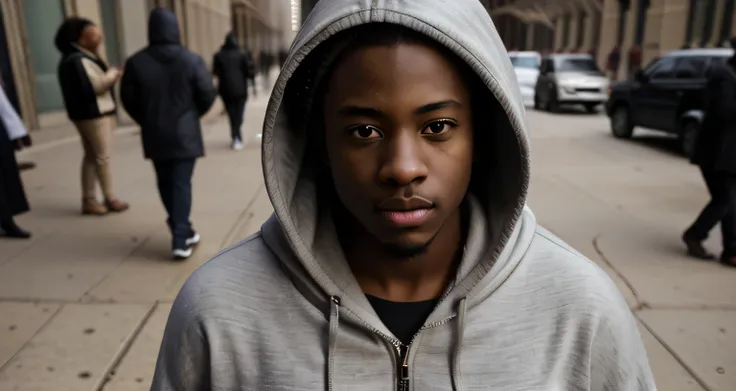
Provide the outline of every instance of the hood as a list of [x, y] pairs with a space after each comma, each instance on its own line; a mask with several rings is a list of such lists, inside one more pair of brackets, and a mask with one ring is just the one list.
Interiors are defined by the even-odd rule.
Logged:
[[222, 47], [223, 50], [239, 50], [240, 48], [236, 38], [233, 32], [231, 32], [226, 35], [226, 37]]
[[262, 162], [267, 191], [277, 216], [262, 227], [263, 239], [291, 274], [296, 286], [320, 299], [336, 297], [347, 315], [358, 319], [384, 335], [391, 335], [375, 313], [360, 289], [345, 260], [330, 218], [325, 216], [316, 196], [316, 182], [310, 165], [305, 162], [306, 138], [305, 121], [295, 120], [283, 105], [286, 98], [303, 102], [307, 108], [303, 116], [308, 117], [314, 90], [302, 84], [302, 78], [296, 76], [306, 57], [330, 37], [342, 31], [369, 23], [392, 23], [417, 31], [447, 47], [470, 66], [477, 75], [478, 87], [497, 99], [488, 99], [488, 111], [494, 111], [493, 125], [475, 132], [484, 132], [486, 169], [473, 173], [473, 182], [482, 184], [484, 190], [471, 196], [471, 223], [464, 256], [456, 279], [440, 303], [427, 320], [428, 324], [457, 316], [460, 302], [468, 311], [502, 283], [514, 268], [519, 249], [531, 242], [519, 243], [520, 217], [524, 210], [529, 178], [529, 146], [522, 98], [514, 71], [504, 46], [487, 12], [478, 0], [321, 0], [314, 8], [296, 38], [276, 83], [269, 103], [263, 129]]
[[180, 33], [178, 21], [174, 12], [166, 8], [158, 7], [151, 11], [149, 20], [148, 31], [148, 35], [149, 45], [180, 45], [181, 43]]

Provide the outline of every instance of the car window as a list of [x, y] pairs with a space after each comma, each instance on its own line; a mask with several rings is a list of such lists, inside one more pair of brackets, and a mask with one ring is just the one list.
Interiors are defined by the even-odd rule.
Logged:
[[720, 66], [724, 66], [726, 65], [729, 58], [730, 57], [717, 56], [715, 57], [713, 57], [711, 61], [711, 66], [717, 65]]
[[559, 71], [562, 72], [600, 72], [596, 63], [592, 58], [569, 58], [563, 59], [559, 62]]
[[674, 78], [675, 74], [674, 72], [676, 64], [677, 64], [678, 58], [674, 57], [665, 57], [660, 59], [656, 62], [647, 67], [644, 72], [646, 76], [650, 79], [663, 79]]
[[513, 67], [518, 68], [522, 68], [535, 69], [539, 68], [539, 63], [537, 58], [529, 56], [512, 56], [510, 57]]
[[675, 77], [679, 79], [694, 79], [703, 77], [708, 61], [708, 57], [691, 57], [682, 57], [675, 67]]

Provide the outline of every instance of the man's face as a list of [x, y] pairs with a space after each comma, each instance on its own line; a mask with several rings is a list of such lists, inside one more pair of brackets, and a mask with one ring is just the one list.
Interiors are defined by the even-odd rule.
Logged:
[[398, 44], [390, 46], [372, 46], [350, 52], [337, 67], [329, 83], [324, 107], [326, 151], [336, 190], [343, 204], [365, 229], [383, 244], [404, 253], [420, 252], [427, 247], [449, 219], [457, 214], [469, 186], [473, 156], [473, 129], [470, 93], [457, 69], [436, 49], [420, 44]]

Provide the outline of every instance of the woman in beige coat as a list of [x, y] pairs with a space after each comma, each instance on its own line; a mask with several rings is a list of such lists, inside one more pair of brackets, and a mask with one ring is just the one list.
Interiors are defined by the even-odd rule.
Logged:
[[[82, 187], [83, 193], [82, 210], [83, 214], [103, 215], [109, 212], [122, 212], [129, 208], [128, 204], [119, 200], [113, 190], [110, 168], [110, 155], [112, 147], [112, 132], [116, 123], [116, 103], [112, 92], [115, 84], [121, 77], [121, 71], [114, 67], [110, 67], [96, 54], [102, 41], [101, 30], [89, 20], [75, 17], [67, 19], [59, 29], [55, 38], [55, 45], [63, 54], [58, 69], [58, 75], [68, 115], [75, 125], [80, 134], [84, 151], [82, 166]], [[99, 182], [104, 198], [102, 204], [97, 198], [95, 185]]]

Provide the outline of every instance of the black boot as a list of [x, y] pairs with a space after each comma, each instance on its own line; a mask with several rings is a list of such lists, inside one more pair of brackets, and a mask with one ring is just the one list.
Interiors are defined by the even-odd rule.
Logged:
[[0, 228], [3, 232], [5, 237], [9, 238], [20, 239], [27, 239], [31, 238], [31, 233], [19, 227], [12, 218], [0, 222]]
[[715, 256], [707, 251], [703, 245], [701, 241], [692, 239], [685, 233], [682, 238], [687, 248], [687, 252], [689, 256], [699, 259], [704, 260], [714, 260]]

